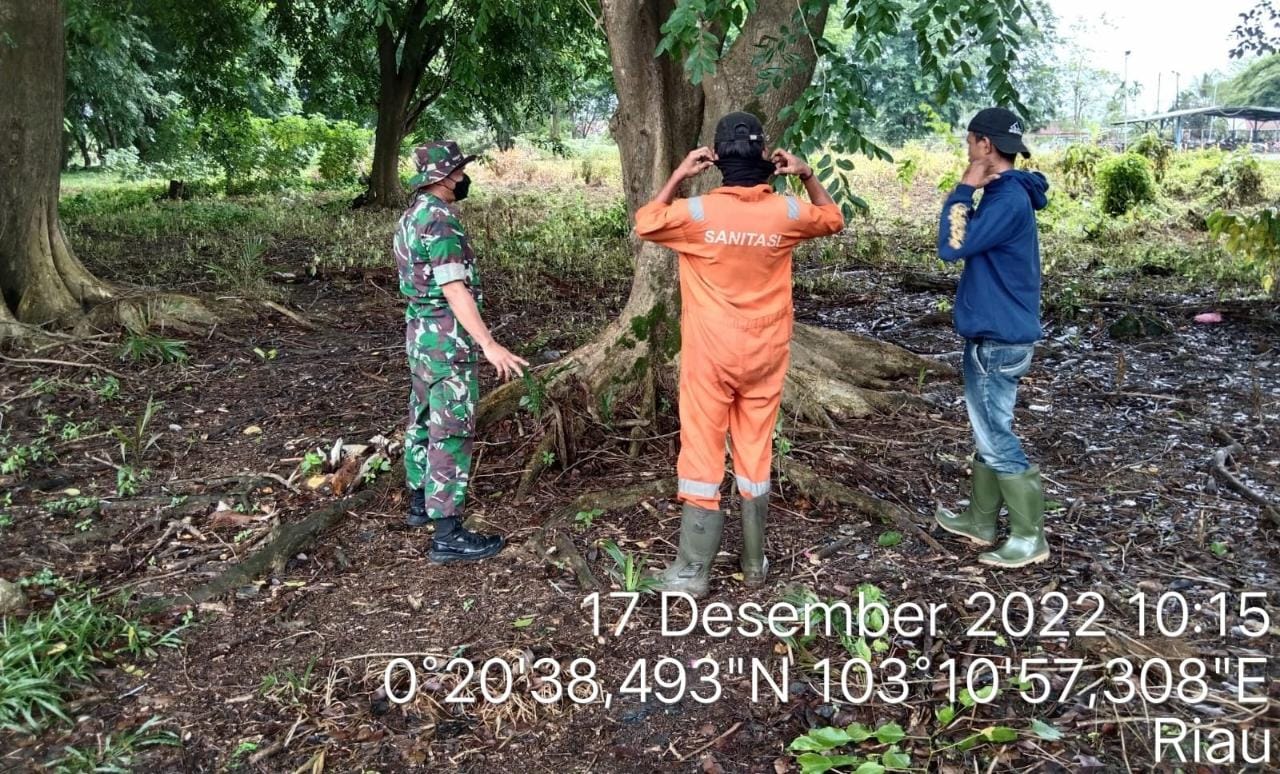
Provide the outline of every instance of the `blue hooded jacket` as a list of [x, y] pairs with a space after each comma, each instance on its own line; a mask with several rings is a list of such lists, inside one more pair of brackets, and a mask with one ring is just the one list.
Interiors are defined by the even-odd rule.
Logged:
[[1043, 337], [1039, 315], [1041, 279], [1041, 264], [1035, 212], [1047, 206], [1048, 183], [1042, 173], [1011, 169], [985, 187], [980, 206], [975, 209], [973, 203], [974, 186], [960, 184], [949, 196], [943, 206], [938, 239], [938, 254], [945, 261], [966, 260], [959, 283], [954, 311], [955, 331], [966, 339], [989, 339], [1006, 343], [1032, 343]]

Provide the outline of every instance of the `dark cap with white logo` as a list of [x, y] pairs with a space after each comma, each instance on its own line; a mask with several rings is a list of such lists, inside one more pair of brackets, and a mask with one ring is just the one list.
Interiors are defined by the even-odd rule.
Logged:
[[1013, 155], [1021, 154], [1030, 159], [1031, 154], [1023, 140], [1023, 124], [1016, 114], [1004, 108], [988, 108], [980, 111], [971, 121], [967, 127], [969, 131], [989, 138], [996, 148], [1006, 154]]

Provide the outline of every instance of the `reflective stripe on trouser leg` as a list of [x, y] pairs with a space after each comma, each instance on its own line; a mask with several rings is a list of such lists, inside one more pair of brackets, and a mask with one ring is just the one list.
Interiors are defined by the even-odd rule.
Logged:
[[682, 344], [679, 383], [679, 404], [681, 448], [677, 467], [680, 484], [679, 499], [707, 509], [720, 509], [719, 489], [724, 476], [725, 439], [729, 424], [729, 412], [733, 398], [722, 367], [716, 360], [713, 344], [707, 332], [697, 320], [685, 315], [682, 321]]
[[762, 481], [753, 481], [742, 476], [736, 476], [736, 483], [741, 494], [746, 497], [755, 497], [771, 493], [771, 481], [767, 479]]
[[679, 479], [678, 484], [678, 492], [682, 495], [687, 495], [691, 498], [704, 499], [714, 499], [718, 501], [720, 490], [718, 483], [694, 481], [695, 480]]
[[480, 393], [475, 364], [450, 364], [415, 359], [411, 361], [413, 373], [413, 389], [410, 402], [410, 425], [406, 434], [405, 466], [407, 486], [424, 490], [427, 514], [433, 519], [460, 515], [468, 487], [474, 438], [475, 407]]

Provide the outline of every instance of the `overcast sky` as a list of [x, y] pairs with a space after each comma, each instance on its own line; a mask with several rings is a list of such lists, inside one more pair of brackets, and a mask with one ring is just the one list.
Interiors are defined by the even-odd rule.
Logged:
[[[1059, 31], [1069, 36], [1072, 23], [1082, 17], [1094, 25], [1089, 44], [1096, 54], [1096, 65], [1123, 74], [1125, 49], [1131, 51], [1128, 67], [1130, 81], [1143, 83], [1143, 91], [1131, 112], [1151, 113], [1156, 109], [1157, 76], [1162, 73], [1161, 100], [1165, 109], [1172, 103], [1175, 71], [1181, 72], [1181, 85], [1185, 89], [1191, 78], [1215, 70], [1229, 71], [1233, 61], [1227, 56], [1231, 45], [1231, 31], [1238, 22], [1238, 15], [1254, 6], [1256, 0], [1204, 0], [1197, 2], [1182, 0], [1049, 0], [1059, 20]], [[1111, 26], [1098, 23], [1104, 16]]]

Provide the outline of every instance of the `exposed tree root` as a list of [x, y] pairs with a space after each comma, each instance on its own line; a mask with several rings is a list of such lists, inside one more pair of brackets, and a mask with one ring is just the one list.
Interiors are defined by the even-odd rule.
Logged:
[[26, 351], [44, 348], [48, 345], [55, 342], [56, 338], [37, 326], [21, 323], [15, 318], [4, 303], [0, 300], [0, 347], [11, 346]]
[[195, 298], [178, 294], [137, 292], [117, 296], [92, 308], [75, 327], [75, 332], [80, 335], [87, 335], [95, 331], [107, 331], [120, 327], [135, 333], [141, 333], [156, 328], [165, 329], [169, 328], [189, 334], [197, 334], [216, 323], [218, 319], [207, 307]]
[[893, 503], [859, 492], [822, 476], [810, 468], [797, 462], [784, 458], [780, 468], [786, 476], [801, 492], [814, 501], [848, 505], [869, 516], [875, 517], [894, 525], [901, 531], [913, 535], [936, 552], [948, 554], [947, 550], [914, 522], [908, 512]]
[[560, 423], [553, 420], [536, 446], [529, 458], [516, 490], [515, 499], [520, 500], [528, 497], [540, 476], [552, 463], [556, 449], [560, 448]]
[[556, 534], [555, 541], [556, 552], [561, 559], [566, 562], [573, 568], [581, 589], [588, 590], [600, 589], [601, 585], [588, 564], [574, 544], [571, 536], [565, 532], [561, 531]]
[[567, 562], [574, 570], [580, 584], [585, 588], [599, 588], [599, 583], [574, 544], [569, 530], [577, 513], [595, 509], [608, 510], [629, 507], [648, 499], [673, 497], [676, 493], [676, 482], [674, 478], [662, 478], [620, 489], [596, 491], [583, 494], [544, 522], [525, 543], [524, 547], [529, 553], [545, 561], [554, 563], [553, 552], [558, 559]]
[[155, 329], [171, 329], [190, 335], [199, 335], [220, 319], [198, 299], [178, 294], [138, 291], [125, 295], [114, 296], [96, 304], [78, 316], [65, 315], [60, 322], [70, 327], [70, 336], [47, 331], [40, 327], [19, 322], [4, 305], [0, 303], [0, 346], [11, 345], [22, 351], [53, 349], [59, 344], [71, 345], [98, 332], [117, 330], [121, 328], [137, 333]]
[[225, 571], [221, 575], [189, 592], [164, 601], [159, 606], [164, 608], [201, 603], [222, 595], [235, 588], [251, 582], [260, 575], [306, 548], [319, 536], [338, 523], [348, 512], [366, 504], [376, 496], [375, 490], [365, 490], [318, 510], [299, 522], [280, 526], [273, 537], [254, 553]]
[[891, 344], [827, 329], [797, 324], [792, 344], [791, 365], [784, 388], [783, 409], [792, 416], [832, 428], [838, 420], [864, 417], [874, 412], [910, 407], [924, 408], [927, 404], [915, 396], [893, 389], [889, 380], [926, 373], [953, 375], [955, 369], [944, 363], [928, 359]]

